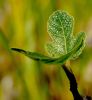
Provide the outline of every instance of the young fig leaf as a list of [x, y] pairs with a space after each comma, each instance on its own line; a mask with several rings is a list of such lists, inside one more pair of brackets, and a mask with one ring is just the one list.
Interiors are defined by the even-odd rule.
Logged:
[[74, 59], [78, 57], [81, 53], [84, 47], [85, 34], [84, 32], [80, 32], [77, 36], [73, 36], [73, 24], [74, 20], [72, 16], [70, 16], [67, 12], [58, 10], [59, 11], [56, 11], [50, 16], [48, 21], [47, 28], [49, 34], [52, 40], [52, 42], [48, 43], [46, 46], [47, 52], [51, 55], [49, 56], [57, 58], [68, 53], [73, 50], [74, 46], [78, 44], [77, 43], [81, 37], [83, 39], [83, 43], [79, 50], [74, 53], [76, 54], [72, 55], [71, 59]]
[[48, 52], [51, 56], [51, 57], [46, 56], [42, 54], [35, 52], [31, 52], [16, 48], [12, 48], [12, 50], [22, 53], [28, 57], [34, 60], [43, 62], [47, 64], [61, 64], [61, 65], [65, 63], [68, 60], [74, 59], [78, 57], [82, 52], [83, 49], [85, 45], [85, 33], [83, 32], [81, 32], [75, 36], [74, 37], [72, 32], [73, 30], [73, 22], [74, 20], [72, 16], [71, 16], [66, 12], [58, 10], [59, 11], [54, 12], [50, 17], [48, 21], [48, 25], [47, 26], [49, 34], [52, 39], [52, 41], [46, 45], [46, 48]]

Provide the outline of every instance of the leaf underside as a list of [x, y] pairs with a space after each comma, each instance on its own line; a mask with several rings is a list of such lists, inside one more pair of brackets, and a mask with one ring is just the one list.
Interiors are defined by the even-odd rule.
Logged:
[[73, 36], [73, 24], [74, 20], [72, 16], [70, 16], [67, 12], [58, 10], [59, 11], [54, 12], [49, 18], [48, 22], [47, 27], [48, 32], [52, 40], [51, 42], [46, 45], [46, 49], [47, 51], [51, 57], [55, 57], [56, 58], [68, 53], [71, 51], [72, 51], [72, 50], [79, 40], [81, 37], [83, 40], [83, 44], [78, 51], [76, 51], [74, 55], [72, 55], [71, 59], [75, 59], [76, 58], [81, 54], [84, 47], [85, 34], [84, 32], [81, 32], [75, 36]]

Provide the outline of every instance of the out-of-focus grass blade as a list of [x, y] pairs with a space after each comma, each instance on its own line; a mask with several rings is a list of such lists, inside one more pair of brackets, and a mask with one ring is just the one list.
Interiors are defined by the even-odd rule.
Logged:
[[[8, 51], [10, 56], [11, 56], [12, 60], [16, 66], [15, 60], [14, 62], [13, 58], [10, 47], [9, 48], [9, 43], [3, 32], [0, 30], [0, 42], [4, 48]], [[24, 87], [25, 93], [25, 95], [28, 95], [26, 96], [27, 100], [29, 100], [29, 96], [28, 91], [26, 87], [26, 84], [23, 78], [22, 72], [21, 72], [20, 68], [17, 67], [17, 71], [21, 81], [22, 81]]]
[[1, 29], [0, 31], [0, 43], [9, 53], [10, 51], [10, 50], [9, 46], [8, 41], [3, 32], [2, 31]]

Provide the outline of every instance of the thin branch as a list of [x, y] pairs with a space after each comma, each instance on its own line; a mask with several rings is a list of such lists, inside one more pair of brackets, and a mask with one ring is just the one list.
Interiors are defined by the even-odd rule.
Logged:
[[77, 88], [77, 84], [76, 79], [72, 71], [71, 70], [67, 70], [69, 69], [65, 66], [67, 65], [64, 65], [62, 66], [69, 80], [70, 84], [70, 91], [72, 92], [74, 99], [75, 100], [83, 100], [83, 98], [79, 93]]

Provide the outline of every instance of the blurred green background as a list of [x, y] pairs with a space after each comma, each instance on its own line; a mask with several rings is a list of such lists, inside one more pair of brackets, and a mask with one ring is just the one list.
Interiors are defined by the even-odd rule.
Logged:
[[49, 36], [47, 32], [47, 21], [50, 15], [55, 11], [59, 9], [60, 10], [65, 10], [70, 13], [74, 17], [75, 21], [74, 30], [74, 34], [75, 34], [80, 31], [85, 31], [87, 34], [86, 42], [86, 46], [83, 52], [79, 58], [74, 61], [71, 61], [71, 67], [76, 77], [78, 83], [78, 87], [79, 91], [83, 96], [87, 95], [92, 96], [92, 0], [0, 0], [0, 100], [73, 100], [73, 96], [69, 90], [69, 81], [66, 76], [63, 70], [60, 66], [48, 65], [50, 66], [31, 60], [23, 55], [15, 52], [11, 52], [9, 48], [14, 47], [21, 48], [25, 50], [34, 51], [40, 52], [44, 54], [47, 54], [45, 50], [44, 45], [50, 40]]

